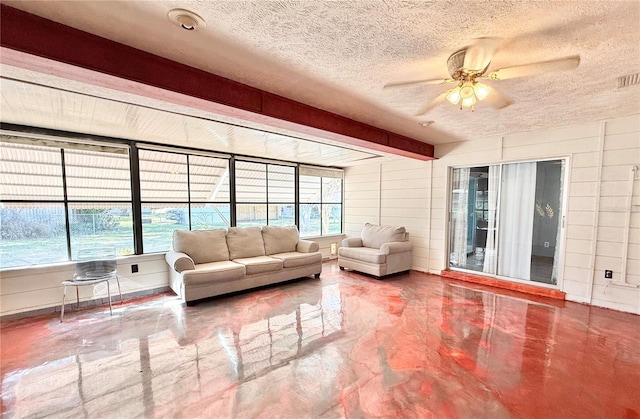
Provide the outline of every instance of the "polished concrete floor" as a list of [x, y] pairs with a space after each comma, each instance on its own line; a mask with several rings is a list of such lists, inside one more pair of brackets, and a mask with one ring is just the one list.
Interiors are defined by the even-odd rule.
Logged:
[[1, 323], [2, 409], [5, 418], [132, 418], [136, 417], [231, 418], [640, 418], [640, 316], [504, 291], [415, 272], [378, 280], [351, 272], [340, 272], [334, 262], [328, 262], [319, 280], [311, 278], [237, 295], [213, 299], [188, 308], [172, 295], [166, 294], [116, 305], [112, 318], [103, 306], [67, 313], [63, 324], [55, 314]]

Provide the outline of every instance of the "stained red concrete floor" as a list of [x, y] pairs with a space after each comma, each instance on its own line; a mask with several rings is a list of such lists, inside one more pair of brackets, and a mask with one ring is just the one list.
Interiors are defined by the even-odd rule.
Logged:
[[372, 417], [395, 418], [640, 418], [640, 316], [521, 294], [419, 273], [404, 274], [381, 280], [338, 270], [335, 263], [326, 263], [320, 280], [308, 279], [228, 297], [217, 298], [186, 308], [175, 296], [167, 294], [114, 306], [114, 316], [99, 307], [67, 314], [63, 324], [55, 314], [1, 323], [2, 412], [8, 418], [55, 417], [122, 418], [126, 417], [245, 418], [367, 418]]

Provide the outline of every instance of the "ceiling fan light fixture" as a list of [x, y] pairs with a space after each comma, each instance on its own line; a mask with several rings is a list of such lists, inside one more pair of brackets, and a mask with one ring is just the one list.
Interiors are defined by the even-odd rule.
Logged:
[[475, 94], [478, 100], [481, 101], [485, 99], [491, 92], [492, 91], [491, 87], [485, 84], [477, 82], [474, 87]]
[[452, 89], [447, 93], [446, 98], [451, 104], [456, 105], [458, 104], [461, 98], [460, 93], [460, 87], [455, 87], [457, 88]]

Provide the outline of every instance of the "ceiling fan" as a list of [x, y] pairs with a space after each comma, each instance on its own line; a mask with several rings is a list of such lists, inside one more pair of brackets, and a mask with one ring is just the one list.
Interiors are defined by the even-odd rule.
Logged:
[[447, 65], [450, 77], [445, 79], [441, 78], [406, 81], [386, 84], [383, 88], [391, 88], [419, 84], [453, 84], [457, 86], [443, 92], [422, 108], [415, 116], [422, 115], [446, 100], [455, 105], [459, 105], [460, 109], [469, 108], [474, 111], [477, 101], [485, 101], [495, 108], [501, 109], [510, 105], [514, 102], [495, 88], [481, 81], [496, 81], [529, 76], [546, 72], [575, 69], [579, 65], [580, 56], [576, 55], [540, 62], [526, 64], [498, 69], [488, 72], [493, 57], [501, 42], [499, 38], [479, 38], [472, 44], [453, 53], [447, 60]]

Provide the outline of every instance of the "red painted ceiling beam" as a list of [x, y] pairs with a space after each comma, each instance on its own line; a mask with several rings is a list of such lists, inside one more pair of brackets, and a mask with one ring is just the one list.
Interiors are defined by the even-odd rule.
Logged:
[[134, 48], [1, 4], [0, 42], [3, 52], [0, 58], [3, 63], [124, 91], [223, 114], [309, 134], [319, 135], [334, 141], [423, 160], [434, 159], [434, 146], [427, 143], [403, 136], [283, 97]]

